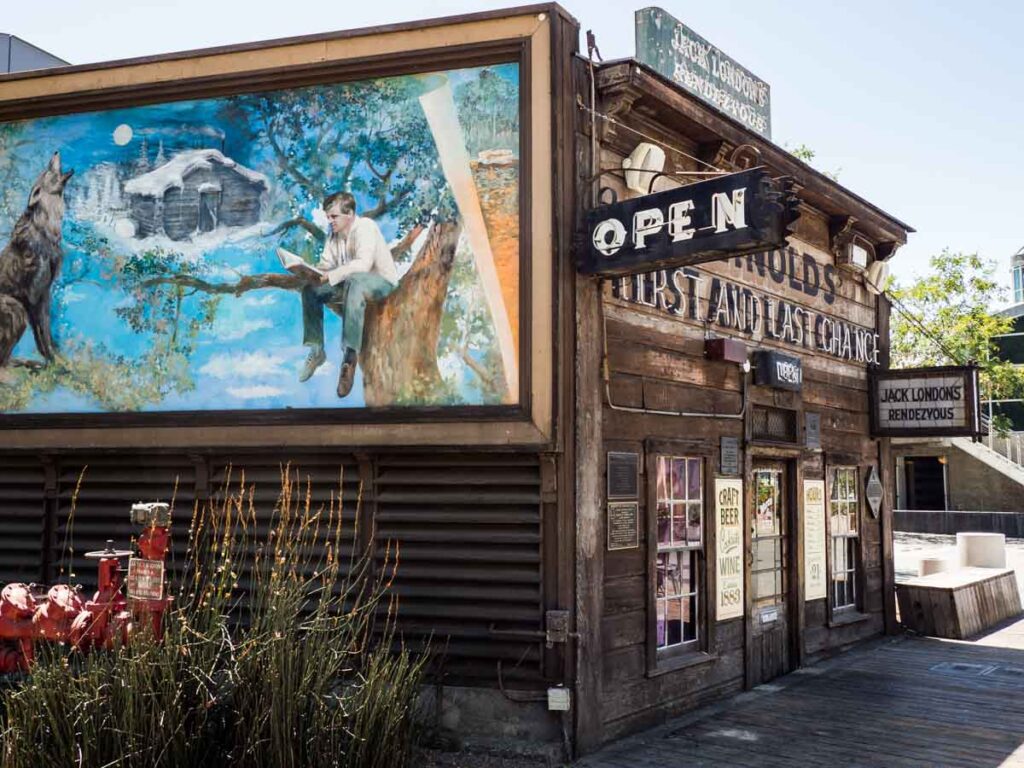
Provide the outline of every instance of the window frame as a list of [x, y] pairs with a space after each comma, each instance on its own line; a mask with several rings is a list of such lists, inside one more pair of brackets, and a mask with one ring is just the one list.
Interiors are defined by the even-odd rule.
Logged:
[[[646, 596], [647, 621], [646, 626], [647, 672], [649, 676], [663, 673], [713, 659], [707, 652], [713, 642], [710, 607], [713, 603], [714, 575], [708, 565], [714, 548], [714, 532], [709, 525], [708, 496], [713, 485], [714, 469], [714, 455], [705, 443], [694, 441], [650, 440], [645, 442], [644, 481], [644, 493], [646, 512], [647, 545], [645, 554], [647, 567]], [[700, 546], [658, 547], [657, 484], [658, 458], [672, 458], [699, 459], [701, 484], [701, 541]], [[696, 553], [695, 578], [696, 605], [694, 612], [696, 622], [695, 639], [687, 642], [660, 648], [657, 644], [657, 580], [658, 554], [670, 551], [688, 551]]]
[[[827, 501], [826, 514], [828, 539], [827, 554], [828, 582], [827, 602], [829, 617], [834, 618], [860, 614], [863, 596], [862, 531], [864, 494], [861, 485], [861, 468], [855, 462], [837, 461], [827, 466], [826, 477], [826, 495]], [[841, 572], [847, 574], [845, 590], [852, 593], [852, 601], [837, 606], [837, 570], [836, 545], [841, 539], [845, 552], [846, 567]], [[854, 498], [834, 499], [839, 472], [853, 472], [852, 489]], [[848, 521], [845, 531], [837, 532], [834, 528], [834, 520], [841, 516], [833, 514], [833, 507], [835, 503], [848, 505], [845, 515]], [[852, 515], [854, 519], [851, 525], [848, 517]]]

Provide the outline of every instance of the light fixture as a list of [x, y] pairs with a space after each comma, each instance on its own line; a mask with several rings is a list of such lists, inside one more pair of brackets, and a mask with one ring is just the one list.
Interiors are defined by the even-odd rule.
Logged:
[[629, 190], [642, 194], [649, 194], [655, 178], [664, 168], [666, 156], [663, 149], [654, 144], [642, 141], [622, 163], [626, 186]]
[[876, 260], [866, 270], [864, 276], [865, 287], [872, 295], [878, 295], [883, 292], [889, 273], [888, 261]]

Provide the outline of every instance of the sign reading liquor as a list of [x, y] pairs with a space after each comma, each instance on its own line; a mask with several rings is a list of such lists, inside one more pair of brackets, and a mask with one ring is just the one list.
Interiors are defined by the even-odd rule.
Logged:
[[873, 384], [872, 432], [874, 436], [972, 436], [980, 433], [980, 410], [978, 380], [978, 369], [973, 366], [941, 367], [898, 370], [875, 374]]
[[636, 36], [636, 56], [639, 61], [765, 138], [771, 138], [770, 89], [768, 85], [685, 25], [660, 8], [650, 7], [635, 12]]
[[789, 179], [773, 180], [764, 168], [755, 168], [596, 208], [588, 213], [589, 246], [581, 250], [580, 272], [587, 274], [618, 276], [695, 264], [784, 247], [789, 226], [798, 216], [798, 202]]

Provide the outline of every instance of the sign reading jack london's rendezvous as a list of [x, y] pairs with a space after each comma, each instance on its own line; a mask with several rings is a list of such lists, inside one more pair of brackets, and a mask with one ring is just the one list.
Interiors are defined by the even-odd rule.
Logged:
[[636, 56], [639, 61], [687, 90], [765, 138], [771, 139], [770, 90], [768, 85], [710, 43], [660, 8], [650, 7], [635, 12], [636, 36]]
[[980, 405], [978, 399], [978, 374], [976, 366], [906, 369], [874, 374], [873, 434], [877, 436], [970, 436], [980, 434]]
[[789, 226], [798, 218], [798, 201], [787, 178], [772, 179], [764, 168], [754, 168], [595, 208], [587, 214], [589, 245], [581, 250], [580, 269], [581, 273], [616, 276], [695, 264], [784, 247]]

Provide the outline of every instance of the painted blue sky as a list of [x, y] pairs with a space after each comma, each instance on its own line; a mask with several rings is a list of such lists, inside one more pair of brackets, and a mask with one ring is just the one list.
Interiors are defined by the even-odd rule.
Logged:
[[[96, 202], [96, 191], [110, 186], [93, 182], [99, 172], [116, 167], [122, 182], [143, 172], [133, 167], [144, 153], [151, 168], [159, 151], [167, 158], [197, 149], [215, 149], [243, 167], [266, 177], [271, 201], [292, 200], [276, 178], [279, 169], [268, 145], [252, 139], [245, 125], [237, 122], [238, 112], [224, 111], [225, 100], [210, 99], [37, 119], [25, 122], [25, 141], [15, 158], [25, 194], [54, 151], [60, 150], [63, 166], [77, 172], [68, 189], [68, 209], [65, 219], [65, 268], [57, 301], [60, 308], [54, 323], [58, 344], [74, 339], [85, 341], [128, 359], [138, 359], [151, 347], [152, 336], [132, 331], [117, 311], [139, 301], [110, 280], [110, 266], [92, 253], [73, 248], [73, 225], [107, 238], [114, 254], [138, 253], [156, 247], [181, 252], [177, 258], [202, 264], [204, 279], [232, 282], [242, 275], [283, 271], [274, 250], [283, 238], [265, 236], [284, 216], [265, 209], [262, 222], [244, 230], [221, 229], [196, 242], [142, 241], [117, 233], [116, 223], [129, 217], [121, 207]], [[296, 380], [308, 349], [302, 346], [301, 304], [296, 291], [265, 290], [221, 298], [212, 327], [200, 331], [190, 361], [194, 390], [172, 394], [150, 410], [223, 410], [266, 408], [357, 407], [364, 405], [361, 372], [349, 397], [340, 401], [335, 392], [340, 356], [340, 319], [329, 311], [324, 313], [328, 360], [307, 383]], [[27, 411], [39, 413], [97, 411], [97, 404], [83, 396], [61, 389], [35, 399]], [[455, 383], [465, 405], [482, 402], [466, 372]], [[453, 89], [479, 76], [480, 68], [445, 73]], [[377, 221], [386, 240], [400, 237], [397, 222], [387, 215]], [[488, 67], [512, 84], [518, 83], [518, 66], [511, 64]], [[36, 357], [31, 333], [26, 333], [14, 353], [19, 357]], [[206, 296], [202, 293], [184, 298], [183, 315], [195, 315]], [[317, 219], [319, 201], [305, 205], [302, 215]], [[0, 231], [7, 231], [12, 222], [0, 220]], [[84, 263], [84, 274], [73, 266]]]
[[[1019, 33], [1024, 29], [1024, 4], [1016, 0], [984, 0], [972, 4], [945, 0], [863, 0], [854, 4], [813, 0], [721, 0], [702, 4], [665, 0], [660, 5], [771, 85], [773, 137], [779, 145], [806, 145], [816, 150], [815, 167], [840, 173], [840, 182], [919, 230], [892, 264], [896, 275], [906, 280], [926, 269], [928, 256], [945, 248], [977, 252], [1000, 263], [1000, 277], [1009, 285], [1009, 256], [1024, 244], [1017, 190], [1024, 169], [1019, 138], [1024, 119]], [[0, 31], [16, 34], [74, 64], [391, 23], [516, 5], [492, 0], [436, 0], [427, 7], [409, 0], [386, 0], [376, 3], [325, 3], [314, 0], [291, 0], [283, 14], [280, 3], [256, 0], [212, 4], [201, 0], [178, 0], [172, 6], [155, 0], [135, 2], [52, 0], [46, 3], [10, 3], [0, 18]], [[633, 11], [644, 4], [598, 4], [567, 0], [562, 4], [579, 19], [583, 30], [593, 29], [605, 59], [633, 55]]]

